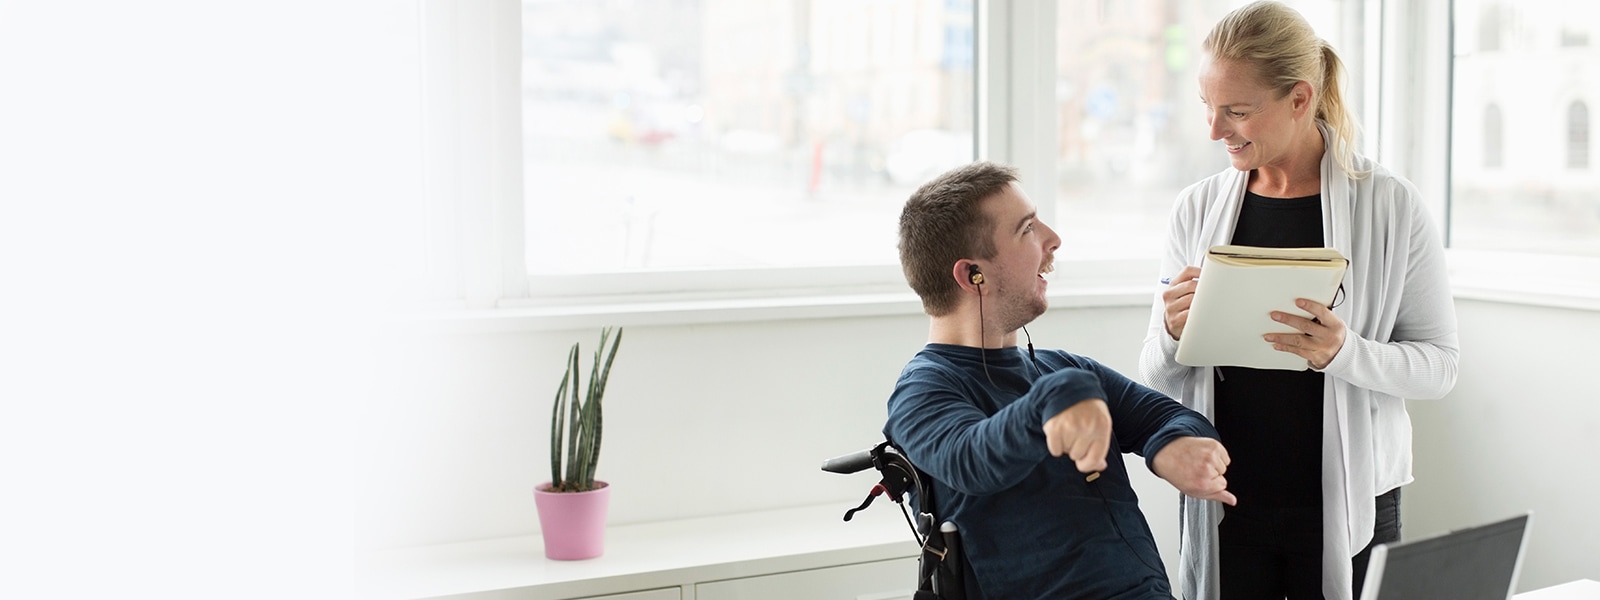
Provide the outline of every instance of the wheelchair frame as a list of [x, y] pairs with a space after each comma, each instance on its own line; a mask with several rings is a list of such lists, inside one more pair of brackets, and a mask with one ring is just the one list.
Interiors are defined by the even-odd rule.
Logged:
[[[887, 440], [867, 450], [826, 460], [821, 467], [824, 471], [850, 475], [873, 467], [882, 477], [871, 489], [861, 504], [845, 512], [843, 520], [850, 521], [855, 514], [869, 507], [878, 496], [884, 495], [900, 506], [915, 539], [921, 547], [915, 600], [966, 600], [965, 569], [957, 527], [950, 521], [939, 523], [932, 512], [934, 497], [931, 480], [911, 463], [901, 452]], [[915, 524], [904, 501], [908, 491], [913, 493], [917, 505]]]

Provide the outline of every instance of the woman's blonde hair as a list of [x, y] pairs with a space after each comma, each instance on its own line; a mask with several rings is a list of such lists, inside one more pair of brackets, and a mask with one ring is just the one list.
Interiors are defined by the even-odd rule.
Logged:
[[1344, 100], [1340, 84], [1346, 69], [1331, 45], [1316, 35], [1310, 25], [1299, 12], [1275, 0], [1261, 0], [1232, 11], [1216, 24], [1203, 41], [1202, 48], [1213, 60], [1242, 63], [1253, 67], [1263, 85], [1280, 91], [1280, 98], [1289, 93], [1297, 82], [1304, 81], [1313, 86], [1315, 102], [1315, 119], [1325, 125], [1331, 133], [1327, 151], [1333, 153], [1336, 164], [1349, 176], [1360, 179], [1368, 173], [1355, 168], [1354, 157], [1359, 127]]

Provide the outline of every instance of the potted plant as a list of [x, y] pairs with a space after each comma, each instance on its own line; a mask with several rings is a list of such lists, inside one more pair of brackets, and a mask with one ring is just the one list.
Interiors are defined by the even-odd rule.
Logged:
[[534, 490], [547, 558], [561, 560], [578, 560], [596, 557], [603, 553], [604, 526], [610, 490], [607, 482], [594, 479], [602, 440], [602, 400], [610, 370], [622, 337], [622, 330], [602, 329], [599, 348], [595, 353], [587, 388], [580, 397], [579, 344], [575, 343], [570, 350], [564, 375], [557, 392], [551, 416], [550, 443], [551, 479]]

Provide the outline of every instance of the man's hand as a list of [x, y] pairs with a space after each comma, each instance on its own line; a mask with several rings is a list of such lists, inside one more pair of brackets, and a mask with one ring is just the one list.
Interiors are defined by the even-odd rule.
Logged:
[[1229, 505], [1236, 505], [1236, 498], [1226, 490], [1227, 483], [1224, 474], [1230, 461], [1227, 451], [1218, 440], [1200, 437], [1183, 437], [1170, 442], [1157, 453], [1152, 463], [1155, 474], [1168, 481], [1183, 494], [1199, 499], [1220, 501]]
[[1092, 398], [1083, 400], [1053, 416], [1043, 424], [1043, 429], [1051, 456], [1067, 456], [1074, 461], [1078, 470], [1084, 473], [1103, 471], [1107, 466], [1106, 460], [1112, 428], [1112, 419], [1104, 399]]

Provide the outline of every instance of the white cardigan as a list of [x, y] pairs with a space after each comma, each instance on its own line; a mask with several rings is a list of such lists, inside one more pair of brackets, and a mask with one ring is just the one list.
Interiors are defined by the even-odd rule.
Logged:
[[[1322, 454], [1323, 506], [1323, 595], [1330, 600], [1351, 600], [1352, 557], [1371, 542], [1375, 522], [1374, 497], [1412, 481], [1411, 426], [1404, 399], [1442, 398], [1456, 382], [1459, 350], [1455, 313], [1442, 244], [1413, 184], [1358, 155], [1353, 166], [1371, 173], [1357, 180], [1345, 175], [1326, 152], [1321, 163], [1324, 240], [1351, 260], [1344, 282], [1345, 300], [1333, 310], [1348, 326], [1341, 350], [1325, 369]], [[1209, 246], [1231, 243], [1249, 174], [1230, 168], [1184, 189], [1174, 207], [1160, 277], [1173, 277], [1186, 266], [1198, 266]], [[1156, 291], [1149, 329], [1141, 354], [1140, 369], [1144, 382], [1214, 420], [1214, 369], [1182, 366], [1175, 361], [1177, 342], [1166, 332], [1160, 286]], [[1220, 503], [1181, 497], [1179, 589], [1188, 600], [1207, 600], [1219, 598], [1216, 527], [1223, 515]]]

